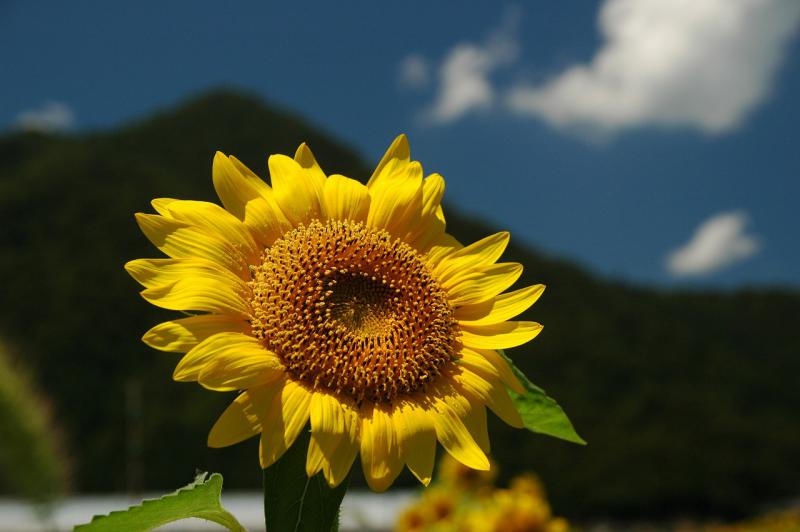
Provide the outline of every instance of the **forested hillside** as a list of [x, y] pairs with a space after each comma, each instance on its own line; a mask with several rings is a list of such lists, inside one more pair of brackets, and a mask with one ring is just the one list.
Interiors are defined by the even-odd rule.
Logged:
[[[260, 481], [255, 440], [227, 449], [206, 449], [206, 433], [232, 396], [170, 381], [176, 356], [147, 349], [139, 340], [144, 330], [173, 314], [153, 308], [137, 295], [139, 287], [121, 268], [128, 259], [158, 256], [134, 223], [133, 212], [150, 210], [150, 198], [169, 197], [214, 200], [210, 171], [215, 150], [234, 154], [264, 177], [267, 153], [293, 153], [299, 142], [308, 142], [325, 170], [365, 179], [372, 171], [354, 151], [304, 121], [247, 96], [222, 91], [205, 95], [177, 108], [119, 130], [79, 136], [8, 134], [0, 139], [0, 270], [4, 282], [0, 297], [0, 336], [8, 338], [36, 372], [39, 388], [49, 396], [73, 459], [74, 485], [79, 490], [171, 489], [183, 484], [197, 468], [223, 472], [227, 489], [256, 488]], [[545, 282], [548, 291], [525, 317], [544, 323], [544, 332], [529, 345], [508, 352], [532, 379], [560, 402], [590, 446], [582, 447], [511, 429], [497, 422], [492, 432], [493, 451], [507, 475], [528, 468], [542, 475], [558, 513], [569, 517], [749, 513], [761, 504], [800, 494], [800, 394], [797, 383], [800, 372], [800, 293], [786, 289], [715, 292], [670, 293], [599, 279], [571, 263], [547, 257], [532, 249], [512, 245], [506, 256], [527, 266], [521, 283]], [[448, 227], [462, 241], [472, 241], [501, 229], [466, 217], [449, 204]], [[539, 227], [526, 236], [535, 242]], [[359, 471], [353, 481], [363, 486]]]

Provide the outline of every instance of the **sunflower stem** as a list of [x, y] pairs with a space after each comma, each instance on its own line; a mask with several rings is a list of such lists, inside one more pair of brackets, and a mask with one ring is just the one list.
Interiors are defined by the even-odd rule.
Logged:
[[263, 470], [263, 479], [265, 522], [267, 532], [336, 532], [338, 528], [339, 509], [349, 483], [349, 475], [337, 488], [330, 488], [321, 473], [311, 477], [307, 476], [305, 466], [310, 433], [307, 426], [294, 443], [277, 462]]

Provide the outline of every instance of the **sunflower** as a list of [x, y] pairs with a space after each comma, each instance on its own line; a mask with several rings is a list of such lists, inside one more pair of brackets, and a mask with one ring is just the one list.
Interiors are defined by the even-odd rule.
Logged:
[[538, 323], [508, 320], [527, 309], [543, 293], [541, 284], [504, 293], [519, 278], [523, 267], [516, 263], [496, 263], [510, 239], [505, 231], [464, 246], [446, 232], [441, 202], [445, 183], [438, 173], [424, 177], [420, 162], [411, 161], [407, 139], [402, 134], [393, 142], [366, 185], [342, 175], [325, 175], [304, 143], [292, 158], [275, 154], [268, 159], [271, 187], [234, 157], [216, 153], [212, 171], [214, 186], [224, 208], [212, 203], [161, 198], [151, 202], [157, 214], [136, 214], [137, 223], [150, 241], [170, 258], [133, 260], [125, 268], [144, 288], [142, 297], [158, 307], [194, 314], [155, 326], [143, 336], [144, 343], [159, 350], [185, 353], [172, 375], [176, 381], [194, 381], [211, 390], [240, 392], [211, 429], [207, 443], [212, 447], [229, 446], [260, 433], [260, 464], [265, 469], [281, 457], [309, 422], [311, 434], [305, 470], [310, 477], [321, 471], [331, 487], [343, 482], [358, 455], [370, 488], [385, 491], [405, 465], [425, 486], [430, 482], [437, 441], [457, 460], [474, 470], [489, 470], [486, 406], [512, 427], [524, 426], [505, 388], [524, 391], [498, 351], [528, 342], [542, 330]]
[[448, 454], [443, 457], [439, 462], [438, 469], [438, 475], [439, 483], [458, 491], [462, 491], [472, 493], [478, 493], [483, 492], [492, 488], [499, 472], [496, 462], [489, 456], [490, 466], [490, 470], [476, 470], [466, 466], [453, 458]]

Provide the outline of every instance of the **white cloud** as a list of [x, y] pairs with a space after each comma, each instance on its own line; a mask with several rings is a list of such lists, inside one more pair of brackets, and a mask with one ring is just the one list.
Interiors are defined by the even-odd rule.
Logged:
[[606, 0], [598, 17], [604, 43], [590, 63], [572, 66], [542, 86], [520, 85], [508, 93], [507, 102], [512, 112], [541, 118], [556, 126], [606, 133], [647, 124], [694, 127], [712, 135], [734, 130], [757, 105], [767, 98], [787, 44], [800, 18], [800, 0]]
[[401, 88], [408, 89], [422, 89], [428, 86], [430, 82], [430, 67], [427, 60], [422, 56], [418, 54], [410, 54], [403, 59], [399, 65], [398, 80]]
[[716, 214], [702, 223], [697, 229], [689, 242], [669, 254], [666, 261], [666, 269], [675, 276], [695, 276], [713, 272], [755, 255], [760, 249], [760, 242], [755, 237], [745, 234], [745, 229], [749, 220], [747, 214], [743, 210]]
[[14, 123], [14, 127], [19, 130], [28, 131], [37, 131], [49, 133], [67, 130], [73, 127], [75, 122], [75, 116], [71, 108], [64, 104], [59, 102], [50, 101], [45, 103], [38, 109], [28, 110], [23, 111], [18, 114]]
[[488, 76], [500, 66], [512, 63], [516, 60], [518, 53], [516, 34], [516, 27], [519, 16], [519, 9], [511, 9], [506, 14], [500, 26], [489, 34], [485, 41], [479, 44], [471, 43], [459, 43], [450, 50], [439, 67], [437, 73], [439, 84], [437, 95], [434, 102], [424, 114], [425, 121], [437, 124], [449, 123], [460, 118], [472, 110], [491, 107], [495, 99], [495, 91]]

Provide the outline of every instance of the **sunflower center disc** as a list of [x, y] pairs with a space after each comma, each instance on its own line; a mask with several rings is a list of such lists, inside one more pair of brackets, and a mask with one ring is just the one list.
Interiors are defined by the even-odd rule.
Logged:
[[280, 357], [290, 375], [312, 387], [349, 396], [358, 402], [365, 400], [376, 402], [390, 401], [399, 395], [420, 391], [440, 373], [442, 366], [451, 360], [457, 335], [456, 321], [444, 293], [418, 254], [412, 247], [382, 231], [367, 228], [364, 224], [344, 221], [312, 222], [285, 234], [264, 252], [262, 264], [252, 269], [253, 313], [251, 322], [254, 334]]

